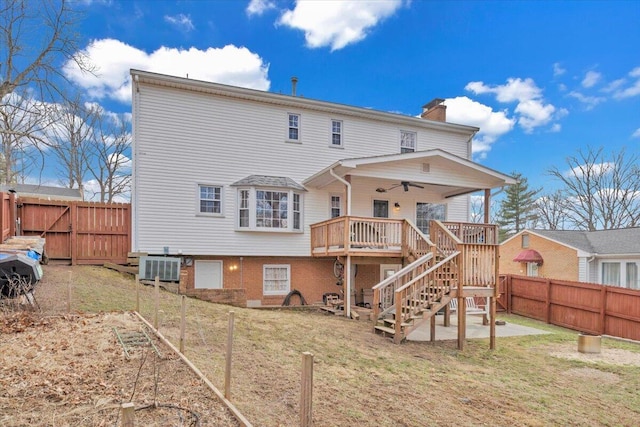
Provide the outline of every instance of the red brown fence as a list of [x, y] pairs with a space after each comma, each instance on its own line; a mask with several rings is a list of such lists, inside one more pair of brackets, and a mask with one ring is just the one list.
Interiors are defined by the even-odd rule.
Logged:
[[591, 334], [608, 335], [636, 340], [640, 340], [640, 290], [635, 290], [595, 284], [540, 278], [507, 275], [501, 277], [501, 305], [506, 307], [508, 312], [532, 318], [556, 325]]
[[53, 201], [31, 198], [16, 198], [12, 195], [0, 193], [1, 208], [0, 213], [0, 223], [2, 227], [2, 241], [15, 234], [15, 223], [19, 223], [18, 230], [20, 235], [45, 237], [46, 254], [50, 260], [66, 261], [72, 264], [102, 264], [106, 262], [126, 263], [131, 241], [131, 213], [130, 204], [81, 202], [77, 201]]

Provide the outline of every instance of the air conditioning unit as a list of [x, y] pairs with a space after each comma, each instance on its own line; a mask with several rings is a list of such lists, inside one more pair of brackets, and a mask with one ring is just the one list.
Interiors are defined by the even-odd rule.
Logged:
[[140, 257], [139, 268], [139, 276], [141, 280], [154, 280], [157, 275], [161, 281], [179, 281], [180, 277], [180, 258], [170, 257], [162, 257], [145, 256]]

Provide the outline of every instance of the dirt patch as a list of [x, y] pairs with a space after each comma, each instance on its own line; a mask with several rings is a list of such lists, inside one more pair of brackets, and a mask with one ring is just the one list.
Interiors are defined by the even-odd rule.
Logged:
[[19, 312], [0, 318], [0, 422], [1, 426], [48, 425], [65, 426], [88, 425], [118, 425], [120, 403], [133, 401], [136, 407], [136, 425], [153, 426], [181, 425], [220, 426], [235, 426], [239, 425], [228, 409], [186, 366], [178, 356], [147, 332], [159, 354], [150, 346], [136, 346], [130, 349], [128, 359], [113, 329], [123, 332], [140, 332], [144, 330], [143, 324], [131, 313], [110, 313], [94, 315], [69, 315], [45, 317], [31, 312]]
[[614, 365], [631, 366], [640, 367], [640, 356], [637, 352], [633, 352], [628, 350], [611, 348], [602, 348], [600, 354], [586, 353], [581, 353], [577, 351], [577, 345], [571, 344], [566, 344], [559, 346], [555, 346], [549, 355], [563, 359], [576, 360], [589, 363], [602, 363]]
[[592, 380], [596, 381], [600, 384], [614, 384], [619, 382], [620, 380], [619, 376], [613, 373], [604, 372], [597, 369], [591, 368], [575, 368], [567, 371], [567, 375], [576, 378], [587, 380]]

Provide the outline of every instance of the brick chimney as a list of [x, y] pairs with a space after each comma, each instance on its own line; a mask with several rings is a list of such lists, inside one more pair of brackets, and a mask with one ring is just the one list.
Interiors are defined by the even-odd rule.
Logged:
[[423, 111], [421, 115], [422, 118], [435, 121], [446, 122], [446, 105], [443, 104], [444, 100], [440, 98], [436, 98], [431, 101], [423, 106]]

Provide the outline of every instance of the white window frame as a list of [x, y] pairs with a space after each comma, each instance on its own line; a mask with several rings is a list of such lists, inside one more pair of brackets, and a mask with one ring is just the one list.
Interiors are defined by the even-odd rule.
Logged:
[[[291, 269], [290, 264], [263, 264], [263, 295], [268, 296], [277, 296], [286, 295], [290, 292], [291, 286]], [[276, 279], [268, 278], [268, 273], [266, 272], [270, 269], [285, 269], [286, 271], [286, 290], [277, 290], [267, 289], [267, 281], [269, 280], [273, 281], [278, 280], [285, 280], [285, 279]]]
[[[331, 120], [330, 137], [329, 146], [335, 148], [342, 148], [344, 145], [344, 124], [342, 120], [333, 119]], [[334, 136], [339, 136], [339, 144], [334, 144]], [[339, 130], [337, 133], [333, 124], [339, 124]]]
[[[302, 233], [304, 229], [304, 194], [300, 191], [288, 188], [245, 187], [239, 187], [237, 191], [236, 222], [236, 231], [254, 231], [265, 232], [288, 233]], [[257, 225], [257, 191], [287, 193], [287, 227], [266, 227]], [[240, 210], [248, 210], [249, 216], [247, 226], [241, 226], [241, 219]], [[248, 200], [247, 207], [243, 207], [242, 202], [242, 196], [244, 191], [248, 192]], [[299, 198], [299, 209], [294, 211], [294, 194]], [[299, 228], [294, 228], [296, 214], [299, 214]]]
[[[640, 289], [640, 280], [637, 276], [640, 272], [640, 260], [616, 258], [614, 259], [604, 258], [598, 262], [598, 280], [600, 284], [611, 286], [616, 286], [631, 289]], [[618, 283], [605, 283], [604, 270], [606, 264], [617, 265], [618, 267]], [[636, 273], [636, 284], [629, 283], [629, 269], [630, 265], [635, 265]]]
[[[400, 130], [400, 153], [417, 152], [417, 132], [412, 131]], [[412, 141], [412, 147], [407, 142], [407, 136], [413, 136]]]
[[[223, 217], [224, 207], [224, 186], [215, 184], [198, 183], [196, 186], [196, 216], [215, 217]], [[217, 188], [220, 190], [219, 195], [220, 193], [219, 199], [201, 199], [201, 190], [203, 187], [207, 187], [216, 189]], [[202, 212], [201, 202], [204, 201], [210, 201], [219, 202], [220, 208], [220, 212]]]
[[[434, 219], [438, 219], [442, 221], [445, 221], [447, 217], [447, 204], [443, 203], [438, 203], [422, 202], [418, 201], [415, 205], [415, 224], [424, 234], [429, 235], [429, 224], [428, 220]], [[421, 221], [418, 217], [418, 209], [419, 205], [425, 205], [442, 206], [444, 211], [443, 219], [435, 218], [428, 218], [426, 225], [426, 232], [422, 229], [425, 228], [421, 226]]]
[[[338, 194], [330, 194], [329, 199], [329, 217], [331, 218], [335, 218], [343, 215], [342, 200], [342, 195]], [[334, 217], [334, 209], [338, 209], [337, 210], [338, 215]], [[334, 198], [338, 199], [337, 200], [337, 206], [334, 206]]]
[[[600, 278], [600, 283], [604, 285], [621, 287], [622, 281], [623, 277], [626, 277], [624, 268], [625, 264], [617, 260], [608, 260], [600, 262], [599, 274]], [[605, 265], [609, 265], [612, 267], [617, 265], [618, 270], [617, 271], [617, 283], [605, 283], [605, 276], [604, 272], [605, 268]], [[610, 273], [614, 273], [613, 271]]]
[[[286, 139], [287, 142], [294, 143], [301, 143], [301, 114], [297, 113], [288, 112], [287, 115]], [[297, 117], [297, 126], [291, 126], [291, 120], [292, 116]], [[291, 138], [291, 130], [296, 128], [297, 132], [297, 138]]]

